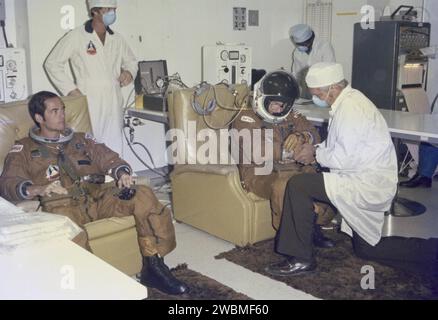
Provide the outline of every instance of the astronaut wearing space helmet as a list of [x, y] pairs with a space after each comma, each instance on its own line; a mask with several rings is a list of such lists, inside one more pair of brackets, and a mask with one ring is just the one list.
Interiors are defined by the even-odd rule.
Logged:
[[[239, 154], [239, 159], [235, 159], [238, 164], [239, 171], [243, 187], [249, 192], [253, 193], [262, 198], [270, 200], [272, 213], [272, 221], [274, 228], [278, 229], [282, 210], [284, 193], [288, 180], [295, 175], [308, 172], [315, 172], [315, 168], [309, 165], [305, 166], [294, 161], [293, 154], [298, 152], [304, 143], [316, 144], [320, 142], [320, 137], [315, 127], [302, 115], [293, 111], [294, 102], [299, 96], [299, 87], [294, 77], [286, 71], [281, 70], [267, 73], [254, 87], [254, 93], [252, 109], [244, 110], [233, 123], [233, 128], [240, 132], [245, 129], [250, 131], [253, 138], [256, 130], [261, 130], [261, 146], [265, 146], [265, 140], [271, 136], [266, 134], [266, 130], [271, 129], [273, 133], [271, 145], [273, 149], [272, 158], [274, 170], [268, 175], [256, 175], [256, 169], [264, 165], [259, 165], [250, 150], [259, 147], [246, 148], [240, 135], [232, 134], [232, 143], [238, 144]], [[322, 204], [315, 204], [315, 209], [318, 218], [317, 223], [321, 225], [329, 223], [333, 217], [333, 211], [328, 207]], [[330, 247], [334, 245], [319, 232], [315, 232], [315, 245], [323, 247]]]

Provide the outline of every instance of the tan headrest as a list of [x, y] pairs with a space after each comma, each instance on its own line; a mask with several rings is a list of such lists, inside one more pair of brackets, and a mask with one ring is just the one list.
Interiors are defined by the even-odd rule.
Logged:
[[[221, 83], [203, 91], [199, 95], [195, 95], [196, 88], [184, 89], [176, 90], [168, 95], [169, 115], [169, 124], [171, 129], [181, 129], [187, 136], [189, 120], [196, 123], [196, 133], [203, 129], [209, 128], [218, 130], [221, 129], [228, 129], [230, 121], [234, 119], [238, 113], [241, 107], [248, 108], [250, 90], [247, 85], [237, 85], [233, 87], [227, 87]], [[204, 143], [198, 141], [195, 146], [191, 141], [187, 141], [185, 158], [187, 162], [191, 163], [195, 162], [197, 151]], [[202, 109], [208, 108], [208, 103], [215, 98], [217, 106], [211, 114], [204, 116], [196, 113], [192, 105], [195, 100]]]
[[[34, 123], [28, 112], [28, 101], [21, 101], [0, 105], [0, 173], [2, 172], [5, 158], [16, 141], [28, 136], [29, 129], [34, 126]], [[62, 97], [66, 107], [66, 122], [68, 126], [72, 128], [77, 132], [92, 132], [90, 118], [89, 119], [87, 99], [84, 95], [79, 97]]]
[[[177, 90], [170, 94], [169, 101], [169, 108], [170, 128], [186, 129], [183, 123], [193, 119], [198, 122], [198, 129], [210, 127], [215, 129], [228, 128], [227, 124], [235, 116], [242, 106], [248, 109], [249, 95], [250, 91], [247, 85], [237, 85], [231, 88], [222, 84], [218, 84], [204, 90], [202, 94], [195, 96], [196, 88], [183, 89]], [[196, 113], [192, 106], [193, 102], [197, 102], [202, 109], [206, 109], [209, 103], [213, 98], [216, 102], [216, 108], [211, 114], [204, 116]]]

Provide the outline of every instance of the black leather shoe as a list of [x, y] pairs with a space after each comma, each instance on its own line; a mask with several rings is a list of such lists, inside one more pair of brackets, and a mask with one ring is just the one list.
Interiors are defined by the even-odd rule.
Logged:
[[417, 174], [414, 175], [410, 180], [402, 182], [399, 183], [399, 186], [409, 188], [414, 188], [418, 187], [427, 188], [431, 188], [432, 184], [432, 179], [428, 177], [422, 176], [417, 173]]
[[335, 243], [330, 239], [324, 236], [321, 230], [321, 227], [317, 225], [316, 224], [314, 232], [313, 241], [314, 246], [321, 248], [331, 248], [335, 247]]
[[156, 288], [157, 289], [164, 293], [172, 295], [178, 295], [186, 293], [189, 291], [188, 286], [173, 276], [168, 267], [164, 262], [163, 258], [157, 255], [149, 257], [143, 257], [143, 267], [141, 273], [140, 283], [148, 287]]
[[271, 275], [278, 276], [290, 276], [306, 274], [311, 273], [316, 268], [316, 264], [314, 261], [310, 262], [304, 261], [305, 260], [300, 260], [294, 257], [289, 257], [282, 261], [274, 264], [272, 264], [265, 268], [265, 271]]

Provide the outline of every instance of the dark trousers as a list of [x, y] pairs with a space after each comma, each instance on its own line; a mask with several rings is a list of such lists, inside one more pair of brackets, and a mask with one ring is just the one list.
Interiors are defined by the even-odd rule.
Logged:
[[313, 259], [313, 235], [316, 216], [313, 209], [313, 201], [317, 201], [331, 204], [325, 191], [323, 174], [319, 173], [314, 174], [302, 174], [292, 177], [289, 181], [287, 185], [284, 197], [283, 212], [280, 227], [277, 234], [276, 241], [276, 249], [278, 253], [289, 256], [293, 256], [305, 260], [309, 260]]
[[354, 233], [353, 238], [353, 246], [355, 254], [362, 259], [367, 260], [375, 261], [384, 265], [414, 273], [423, 275], [438, 276], [438, 239], [434, 238], [428, 240], [416, 238], [388, 237], [382, 238], [380, 242], [374, 247], [370, 245], [359, 236], [358, 234]]
[[[281, 223], [276, 239], [276, 249], [278, 253], [289, 256], [293, 256], [305, 260], [312, 260], [314, 255], [313, 238], [315, 215], [313, 211], [313, 201], [319, 201], [332, 205], [325, 191], [323, 173], [303, 174], [292, 177], [289, 181], [286, 189]], [[438, 273], [438, 239], [431, 239], [427, 240], [415, 238], [392, 237], [384, 238], [374, 247], [370, 245], [354, 232], [353, 241], [353, 246], [356, 255], [366, 260], [372, 260], [395, 268], [417, 273], [434, 275]]]
[[419, 161], [418, 172], [420, 175], [432, 178], [438, 165], [438, 148], [430, 144], [426, 143], [421, 143], [419, 149]]

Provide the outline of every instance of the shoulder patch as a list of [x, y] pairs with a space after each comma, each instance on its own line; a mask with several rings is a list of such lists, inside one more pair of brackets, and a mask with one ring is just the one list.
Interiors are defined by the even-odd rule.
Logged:
[[241, 119], [241, 121], [249, 123], [256, 123], [256, 122], [252, 117], [246, 116], [242, 116]]
[[94, 141], [96, 140], [94, 136], [90, 133], [86, 133], [85, 135], [85, 139]]
[[85, 139], [87, 140], [91, 140], [91, 141], [95, 143], [93, 144], [101, 144], [101, 142], [97, 141], [97, 139], [90, 133], [86, 133], [85, 135]]
[[292, 113], [294, 118], [296, 119], [302, 117], [303, 117], [301, 113], [298, 111], [293, 111]]
[[22, 145], [14, 145], [9, 152], [10, 153], [19, 153], [23, 150], [24, 146]]

